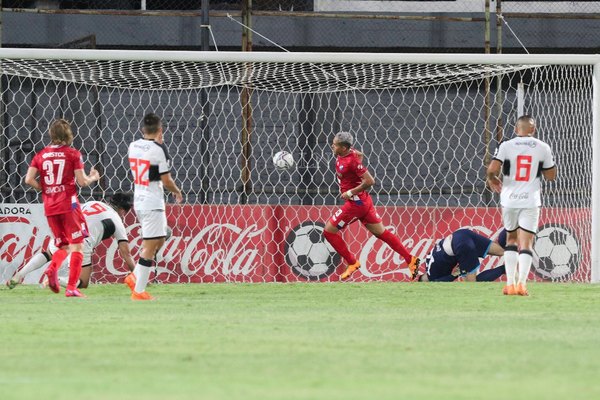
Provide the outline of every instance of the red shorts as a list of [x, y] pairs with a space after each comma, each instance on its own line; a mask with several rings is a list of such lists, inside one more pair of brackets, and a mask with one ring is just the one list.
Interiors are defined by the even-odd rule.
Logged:
[[69, 244], [76, 244], [83, 243], [84, 239], [89, 236], [87, 225], [83, 214], [80, 208], [76, 208], [70, 212], [62, 214], [47, 216], [48, 223], [55, 239], [55, 245], [60, 248]]
[[340, 230], [359, 219], [364, 224], [375, 224], [383, 221], [375, 209], [372, 200], [370, 196], [367, 196], [364, 201], [360, 202], [350, 201], [346, 201], [344, 205], [330, 218], [329, 222]]

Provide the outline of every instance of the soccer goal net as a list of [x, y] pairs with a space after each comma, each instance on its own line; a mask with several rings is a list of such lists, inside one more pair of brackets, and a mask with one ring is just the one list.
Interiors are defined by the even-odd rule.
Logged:
[[[543, 183], [543, 207], [536, 243], [531, 280], [595, 281], [592, 242], [593, 188], [593, 154], [595, 125], [594, 64], [600, 61], [592, 56], [577, 57], [477, 55], [177, 52], [1, 49], [0, 53], [1, 93], [0, 177], [2, 206], [0, 217], [0, 258], [4, 280], [50, 241], [38, 194], [22, 185], [24, 176], [34, 153], [48, 144], [48, 123], [59, 116], [72, 121], [76, 134], [74, 145], [83, 152], [86, 169], [93, 165], [103, 174], [98, 185], [81, 190], [81, 201], [104, 199], [116, 192], [132, 190], [127, 153], [128, 144], [141, 136], [140, 127], [144, 114], [154, 111], [163, 118], [165, 142], [172, 160], [172, 176], [184, 192], [184, 205], [167, 204], [167, 217], [173, 234], [159, 252], [154, 279], [158, 282], [270, 282], [338, 280], [344, 268], [338, 255], [322, 239], [323, 225], [341, 205], [331, 145], [335, 132], [350, 131], [376, 184], [370, 192], [383, 221], [413, 254], [424, 258], [439, 239], [460, 228], [470, 228], [495, 239], [502, 227], [499, 199], [485, 185], [485, 168], [500, 140], [513, 137], [514, 123], [519, 114], [531, 114], [538, 122], [537, 136], [552, 145], [560, 177], [553, 183]], [[363, 265], [353, 280], [407, 280], [405, 261], [357, 222], [342, 231], [343, 238]], [[127, 270], [117, 251], [117, 244], [107, 241], [95, 250], [93, 282], [120, 281]], [[134, 213], [126, 217], [133, 253], [137, 254], [142, 240]], [[294, 156], [294, 168], [276, 169], [271, 158], [282, 149]], [[481, 270], [501, 265], [503, 259], [490, 257], [482, 262]]]

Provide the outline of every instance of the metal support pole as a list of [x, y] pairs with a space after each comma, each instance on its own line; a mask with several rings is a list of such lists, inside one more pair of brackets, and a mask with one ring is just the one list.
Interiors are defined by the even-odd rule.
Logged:
[[593, 69], [593, 87], [592, 110], [593, 122], [592, 131], [593, 135], [592, 140], [592, 200], [591, 204], [592, 210], [591, 233], [591, 282], [596, 283], [600, 282], [600, 63], [596, 63]]
[[[484, 140], [485, 146], [484, 163], [484, 167], [487, 168], [491, 160], [490, 143], [491, 145], [491, 130], [490, 126], [491, 122], [491, 82], [489, 76], [484, 79], [485, 90], [484, 97]], [[490, 0], [485, 0], [485, 34], [484, 49], [486, 54], [490, 54], [490, 39], [491, 35], [490, 30], [491, 26], [490, 21]], [[483, 199], [485, 204], [491, 204], [492, 198], [491, 191], [483, 189]]]

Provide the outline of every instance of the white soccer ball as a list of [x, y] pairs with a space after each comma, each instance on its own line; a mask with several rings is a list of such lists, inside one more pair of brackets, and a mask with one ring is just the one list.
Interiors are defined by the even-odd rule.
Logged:
[[273, 159], [273, 163], [277, 169], [282, 170], [287, 170], [293, 167], [295, 163], [292, 154], [286, 151], [279, 151], [274, 155]]

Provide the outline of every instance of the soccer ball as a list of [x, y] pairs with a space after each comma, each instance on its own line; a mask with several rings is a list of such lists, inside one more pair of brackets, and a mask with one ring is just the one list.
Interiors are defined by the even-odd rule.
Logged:
[[535, 255], [533, 265], [535, 273], [542, 278], [552, 280], [562, 280], [566, 279], [577, 270], [579, 265], [580, 253], [579, 245], [575, 237], [566, 227], [554, 225], [547, 225], [538, 232], [534, 247]]
[[286, 262], [291, 268], [293, 273], [301, 278], [312, 280], [319, 280], [327, 277], [332, 274], [340, 263], [341, 259], [329, 243], [325, 241], [322, 235], [324, 226], [322, 223], [307, 221], [294, 228], [289, 234], [286, 239]]
[[293, 167], [295, 163], [292, 154], [286, 151], [279, 151], [274, 155], [273, 159], [273, 163], [277, 169], [281, 170], [285, 170], [289, 169]]

